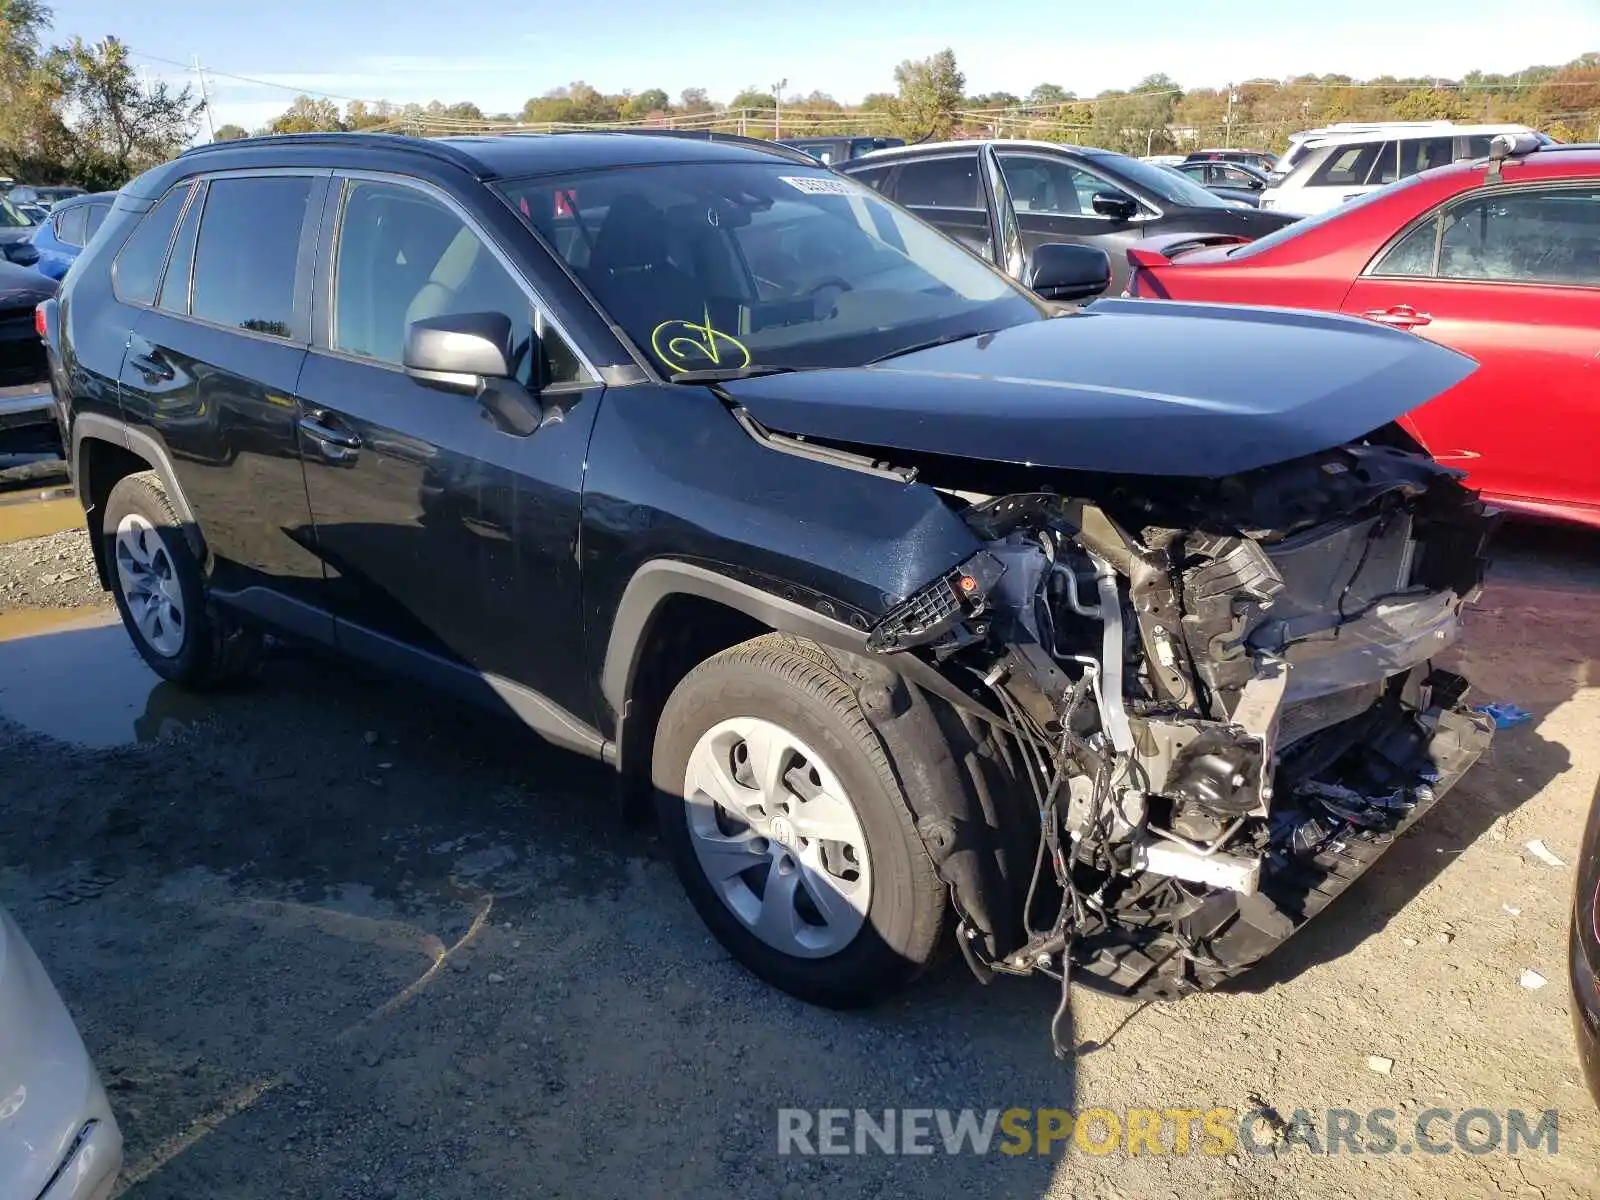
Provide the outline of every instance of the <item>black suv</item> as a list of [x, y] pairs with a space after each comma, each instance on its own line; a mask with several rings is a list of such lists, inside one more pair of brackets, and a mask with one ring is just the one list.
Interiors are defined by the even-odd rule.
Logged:
[[[743, 963], [798, 996], [841, 1006], [875, 999], [917, 974], [950, 921], [975, 972], [1069, 974], [1147, 995], [1210, 986], [1255, 961], [1323, 906], [1469, 767], [1489, 736], [1457, 677], [1428, 666], [1478, 585], [1485, 524], [1475, 499], [1393, 423], [1473, 370], [1470, 359], [1372, 322], [1306, 313], [1112, 300], [1082, 312], [1043, 300], [874, 192], [784, 148], [628, 133], [422, 140], [356, 135], [285, 137], [202, 147], [131, 182], [43, 317], [59, 412], [102, 575], [142, 656], [163, 677], [198, 688], [247, 671], [267, 629], [321, 642], [511, 714], [552, 741], [615, 765], [629, 804], [654, 803], [670, 854], [701, 917]], [[1028, 273], [1047, 292], [1074, 256], [1040, 252]], [[1283, 369], [1237, 373], [1240, 359]]]
[[1156, 164], [1109, 151], [1037, 141], [971, 140], [938, 144], [922, 144], [875, 152], [837, 165], [835, 169], [861, 181], [930, 222], [975, 252], [1015, 273], [1027, 256], [1046, 243], [1084, 244], [1107, 251], [1113, 266], [1112, 288], [1118, 292], [1126, 285], [1129, 269], [1125, 252], [1148, 238], [1181, 234], [1226, 241], [1249, 241], [1294, 222], [1295, 215], [1247, 209], [1216, 196], [1206, 188]]

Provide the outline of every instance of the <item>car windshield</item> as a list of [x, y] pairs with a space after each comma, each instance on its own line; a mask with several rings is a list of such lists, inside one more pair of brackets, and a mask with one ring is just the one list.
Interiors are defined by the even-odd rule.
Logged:
[[9, 198], [0, 197], [0, 227], [28, 227], [32, 225], [25, 215], [16, 208]]
[[749, 162], [631, 167], [515, 181], [500, 185], [504, 196], [658, 369], [667, 374], [689, 371], [858, 366], [925, 342], [968, 336], [1047, 317], [1045, 304], [940, 233], [857, 182], [794, 162]]
[[1168, 170], [1159, 165], [1128, 157], [1107, 155], [1097, 160], [1132, 183], [1170, 204], [1192, 207], [1215, 208], [1231, 206], [1182, 173]]

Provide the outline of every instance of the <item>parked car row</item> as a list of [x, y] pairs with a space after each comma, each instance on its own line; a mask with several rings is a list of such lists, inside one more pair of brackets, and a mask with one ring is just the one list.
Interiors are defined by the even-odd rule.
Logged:
[[1298, 137], [1272, 169], [1268, 189], [1262, 197], [1261, 207], [1306, 215], [1316, 214], [1432, 168], [1485, 158], [1495, 136], [1530, 137], [1542, 145], [1554, 145], [1549, 137], [1520, 125], [1459, 125], [1449, 122], [1424, 122], [1329, 129]]
[[1195, 181], [1162, 166], [1112, 152], [1039, 141], [1013, 140], [971, 140], [884, 149], [838, 165], [834, 169], [875, 189], [1020, 280], [1027, 258], [1045, 243], [1070, 243], [1099, 247], [1111, 257], [1112, 289], [1120, 292], [1128, 276], [1126, 249], [1152, 237], [1178, 234], [1197, 239], [1249, 240], [1281, 228], [1297, 219], [1291, 214], [1251, 211], [1220, 198]]
[[1500, 140], [1492, 157], [1418, 174], [1253, 242], [1227, 246], [1141, 245], [1131, 248], [1130, 296], [1277, 306], [1341, 312], [1405, 330], [1471, 355], [1482, 365], [1473, 376], [1408, 418], [1435, 456], [1460, 468], [1487, 497], [1509, 509], [1600, 526], [1600, 392], [1594, 377], [1600, 366], [1600, 147], [1549, 146], [1530, 133]]

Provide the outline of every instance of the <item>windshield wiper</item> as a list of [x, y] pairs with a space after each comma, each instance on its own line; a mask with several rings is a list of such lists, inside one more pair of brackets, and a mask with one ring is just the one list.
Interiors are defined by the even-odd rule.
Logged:
[[981, 329], [947, 334], [895, 350], [867, 361], [864, 365], [872, 365], [912, 353], [959, 341], [971, 339], [998, 332], [992, 329]]
[[667, 377], [667, 382], [675, 384], [704, 384], [731, 381], [799, 371], [812, 368], [780, 365], [750, 365], [737, 368], [715, 368], [681, 371]]

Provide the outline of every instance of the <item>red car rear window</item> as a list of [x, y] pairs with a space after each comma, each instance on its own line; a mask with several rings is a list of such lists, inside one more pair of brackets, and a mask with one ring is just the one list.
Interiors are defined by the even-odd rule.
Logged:
[[[1230, 258], [1244, 258], [1279, 245], [1377, 201], [1384, 200], [1425, 180], [1425, 175], [1414, 175], [1406, 179], [1356, 197], [1315, 215], [1306, 217], [1251, 242], [1239, 246], [1228, 252]], [[1463, 174], [1463, 191], [1478, 177]]]

